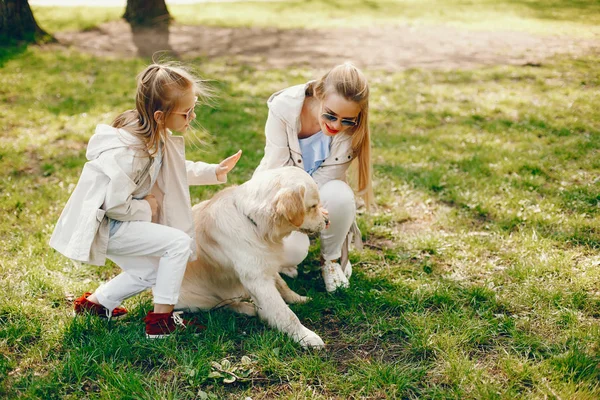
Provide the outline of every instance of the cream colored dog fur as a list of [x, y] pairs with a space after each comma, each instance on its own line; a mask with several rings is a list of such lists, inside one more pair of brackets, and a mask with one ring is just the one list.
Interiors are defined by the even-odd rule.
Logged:
[[321, 209], [318, 188], [313, 179], [301, 169], [296, 167], [285, 167], [263, 172], [244, 184], [221, 191], [211, 199], [193, 207], [198, 253], [198, 260], [188, 263], [182, 286], [179, 301], [175, 308], [194, 311], [211, 309], [224, 306], [241, 313], [253, 316], [257, 315], [273, 327], [288, 334], [304, 347], [323, 347], [324, 343], [318, 335], [302, 325], [298, 318], [285, 303], [305, 302], [307, 298], [299, 295], [290, 289], [279, 274], [283, 259], [283, 238], [296, 230], [311, 233], [319, 232], [325, 228], [327, 221], [326, 210]]

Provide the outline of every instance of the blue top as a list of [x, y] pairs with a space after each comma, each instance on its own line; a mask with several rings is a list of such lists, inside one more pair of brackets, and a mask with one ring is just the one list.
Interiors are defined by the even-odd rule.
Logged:
[[299, 139], [299, 143], [303, 159], [304, 170], [311, 176], [319, 167], [330, 154], [331, 137], [324, 135], [322, 131], [319, 131], [318, 133], [306, 138]]
[[[151, 170], [151, 181], [149, 186], [147, 190], [139, 194], [134, 198], [138, 200], [142, 199], [149, 194], [157, 179], [163, 159], [162, 148], [162, 142], [160, 142], [158, 150], [154, 157], [154, 161]], [[113, 236], [117, 231], [120, 227], [123, 221], [109, 219], [109, 237]]]

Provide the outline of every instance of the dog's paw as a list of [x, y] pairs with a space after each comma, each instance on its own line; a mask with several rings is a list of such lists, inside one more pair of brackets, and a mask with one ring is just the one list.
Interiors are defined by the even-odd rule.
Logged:
[[325, 345], [323, 341], [317, 334], [310, 330], [305, 327], [303, 333], [300, 338], [299, 342], [304, 348], [308, 348], [321, 349], [325, 347]]
[[296, 302], [294, 303], [298, 304], [301, 304], [309, 302], [313, 298], [306, 296], [298, 296], [298, 298]]
[[286, 267], [281, 267], [280, 272], [281, 273], [291, 278], [295, 278], [299, 275], [298, 274], [297, 266], [288, 266]]
[[294, 292], [293, 292], [289, 294], [283, 299], [285, 300], [287, 304], [302, 304], [307, 302], [311, 300], [311, 298], [306, 296], [302, 296]]

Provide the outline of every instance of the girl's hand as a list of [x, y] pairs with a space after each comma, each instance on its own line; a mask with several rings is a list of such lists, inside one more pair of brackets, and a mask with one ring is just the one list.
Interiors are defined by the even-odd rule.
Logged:
[[227, 175], [235, 166], [240, 158], [242, 154], [242, 150], [239, 150], [238, 152], [220, 162], [216, 169], [216, 175], [218, 180], [222, 182], [226, 180]]
[[157, 221], [158, 213], [158, 203], [154, 195], [150, 194], [143, 198], [149, 203], [152, 211], [152, 222], [156, 222]]

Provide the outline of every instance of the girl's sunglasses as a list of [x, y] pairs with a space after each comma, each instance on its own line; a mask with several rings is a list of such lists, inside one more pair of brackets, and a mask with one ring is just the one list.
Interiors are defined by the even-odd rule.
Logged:
[[[191, 115], [194, 111], [194, 107], [193, 106], [190, 110], [184, 113], [185, 112], [172, 112], [172, 114], [182, 115], [185, 116], [186, 121], [190, 121], [191, 117]], [[195, 104], [198, 100], [198, 97], [195, 97]]]
[[[326, 120], [330, 122], [335, 122], [340, 118], [338, 117], [328, 113], [324, 113], [320, 116]], [[357, 121], [352, 120], [348, 119], [341, 119], [341, 124], [344, 126], [350, 127], [354, 127], [357, 125]]]

